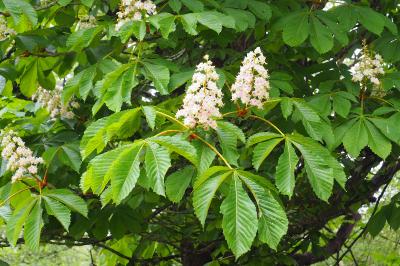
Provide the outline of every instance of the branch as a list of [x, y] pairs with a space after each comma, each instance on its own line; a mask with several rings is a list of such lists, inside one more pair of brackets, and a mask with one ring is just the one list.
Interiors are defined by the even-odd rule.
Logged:
[[299, 265], [308, 265], [325, 260], [325, 259], [333, 254], [338, 252], [344, 244], [347, 239], [350, 235], [354, 227], [356, 222], [362, 217], [357, 212], [346, 217], [352, 220], [347, 222], [343, 223], [337, 232], [336, 236], [330, 240], [328, 242], [322, 249], [321, 255], [317, 255], [311, 252], [300, 254], [295, 254], [291, 256], [296, 260]]

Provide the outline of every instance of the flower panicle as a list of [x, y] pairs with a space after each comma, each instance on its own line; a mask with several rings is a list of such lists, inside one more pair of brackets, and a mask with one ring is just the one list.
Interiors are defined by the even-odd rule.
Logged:
[[263, 101], [269, 100], [269, 93], [270, 87], [268, 70], [265, 67], [266, 59], [259, 47], [258, 46], [255, 50], [248, 53], [242, 62], [239, 73], [236, 78], [234, 83], [231, 88], [232, 96], [232, 101], [240, 101], [247, 106], [248, 105], [257, 107], [261, 109]]
[[35, 157], [31, 149], [27, 148], [24, 142], [14, 131], [10, 130], [8, 131], [2, 131], [0, 135], [1, 137], [1, 141], [0, 146], [2, 150], [1, 155], [7, 162], [6, 169], [14, 173], [13, 174], [11, 179], [13, 183], [20, 179], [27, 175], [33, 176], [37, 174], [38, 170], [38, 165], [45, 163], [41, 157]]
[[204, 62], [199, 63], [192, 78], [192, 82], [187, 91], [187, 93], [183, 101], [183, 105], [176, 115], [177, 118], [184, 117], [184, 124], [190, 128], [193, 128], [197, 125], [201, 125], [204, 129], [215, 128], [217, 127], [216, 118], [223, 117], [219, 110], [223, 105], [222, 99], [223, 95], [217, 84], [219, 77], [207, 54], [204, 58]]
[[122, 0], [119, 11], [117, 13], [118, 18], [117, 19], [116, 30], [119, 30], [126, 22], [131, 21], [137, 21], [141, 20], [145, 17], [157, 14], [156, 5], [150, 0], [140, 1], [142, 0]]

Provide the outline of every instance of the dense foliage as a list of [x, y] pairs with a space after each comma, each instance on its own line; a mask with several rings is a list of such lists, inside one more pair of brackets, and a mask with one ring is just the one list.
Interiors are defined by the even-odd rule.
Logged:
[[371, 217], [360, 232], [377, 236], [387, 222], [393, 230], [400, 226], [399, 193], [379, 208], [379, 200], [400, 167], [400, 73], [398, 1], [345, 1], [181, 0], [136, 1], [125, 0], [1, 0], [0, 5], [0, 93], [0, 118], [2, 159], [0, 185], [0, 221], [6, 225], [6, 236], [0, 243], [4, 247], [23, 243], [37, 251], [41, 242], [71, 245], [91, 245], [102, 247], [103, 264], [224, 265], [312, 264], [326, 259], [346, 246], [338, 261], [349, 251], [359, 237], [349, 239], [355, 224], [360, 222], [358, 210], [365, 203], [376, 202]]

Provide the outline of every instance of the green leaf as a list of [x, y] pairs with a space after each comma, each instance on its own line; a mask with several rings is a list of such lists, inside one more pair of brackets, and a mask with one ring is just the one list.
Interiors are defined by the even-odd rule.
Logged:
[[239, 156], [237, 149], [237, 140], [240, 139], [245, 144], [245, 136], [242, 130], [236, 126], [228, 122], [218, 121], [217, 123], [218, 125], [217, 130], [218, 137], [223, 153], [224, 157], [228, 160], [228, 162], [234, 165], [237, 165], [237, 160]]
[[197, 21], [203, 25], [219, 34], [222, 30], [222, 26], [223, 24], [219, 17], [217, 12], [210, 11], [206, 11], [206, 12], [197, 13]]
[[198, 33], [196, 29], [197, 27], [197, 15], [194, 13], [189, 13], [181, 16], [181, 19], [182, 25], [184, 29], [188, 34], [193, 35], [197, 35]]
[[156, 143], [160, 145], [169, 149], [170, 151], [175, 152], [182, 156], [192, 163], [193, 165], [197, 166], [198, 164], [197, 156], [197, 152], [196, 150], [191, 143], [179, 135], [175, 135], [177, 136], [159, 136], [150, 138], [149, 141]]
[[138, 130], [140, 118], [139, 112], [141, 108], [136, 108], [134, 109], [122, 111], [106, 117], [104, 117], [90, 124], [85, 131], [80, 144], [80, 148], [82, 157], [84, 159], [90, 155], [93, 151], [97, 150], [98, 153], [102, 151], [110, 140], [114, 138], [126, 138], [131, 136]]
[[135, 186], [140, 174], [140, 165], [141, 153], [144, 143], [139, 142], [134, 144], [130, 147], [121, 152], [120, 154], [111, 165], [106, 175], [111, 177], [111, 183], [113, 198], [113, 200], [118, 204], [129, 195], [129, 194]]
[[276, 185], [281, 193], [289, 196], [289, 198], [293, 195], [293, 191], [295, 186], [295, 177], [294, 173], [298, 160], [296, 153], [290, 141], [285, 141], [285, 146], [284, 151], [279, 158], [276, 168], [275, 181], [276, 179]]
[[44, 196], [43, 198], [49, 215], [52, 215], [57, 218], [57, 219], [62, 225], [65, 229], [67, 231], [69, 231], [69, 227], [71, 220], [71, 211], [64, 205], [58, 201], [53, 199], [49, 197]]
[[272, 151], [283, 139], [284, 138], [274, 138], [267, 141], [260, 143], [254, 148], [253, 152], [252, 163], [255, 169], [258, 170], [261, 164], [268, 156]]
[[212, 167], [201, 175], [196, 181], [193, 194], [193, 204], [195, 213], [199, 220], [202, 226], [204, 227], [205, 222], [211, 202], [214, 197], [216, 192], [220, 186], [232, 173], [230, 170], [225, 167]]
[[271, 17], [272, 16], [272, 12], [270, 6], [260, 1], [259, 1], [252, 0], [248, 1], [248, 6], [249, 10], [255, 14], [260, 19], [268, 21]]
[[292, 114], [293, 110], [293, 101], [289, 98], [282, 98], [281, 105], [280, 104], [281, 108], [283, 117], [286, 119]]
[[384, 16], [381, 14], [368, 7], [362, 7], [358, 6], [354, 9], [356, 10], [358, 14], [358, 18], [361, 24], [368, 30], [378, 35], [380, 35], [384, 28], [385, 24]]
[[51, 189], [53, 190], [49, 190], [44, 194], [47, 196], [62, 203], [72, 210], [79, 213], [87, 218], [88, 210], [87, 206], [84, 200], [69, 190], [67, 189]]
[[164, 18], [161, 20], [160, 21], [160, 30], [163, 38], [167, 39], [170, 33], [175, 31], [176, 29], [175, 20], [175, 16], [171, 16]]
[[208, 169], [214, 160], [216, 156], [215, 152], [211, 150], [208, 146], [203, 143], [199, 141], [198, 142], [194, 142], [197, 152], [197, 159], [198, 165], [197, 170], [199, 175], [200, 175]]
[[32, 209], [35, 205], [37, 201], [30, 199], [26, 199], [31, 202], [29, 202], [21, 208], [17, 210], [15, 210], [13, 214], [10, 218], [7, 223], [6, 233], [7, 239], [13, 247], [14, 246], [15, 246], [20, 235], [22, 228], [28, 217]]
[[276, 138], [280, 138], [283, 137], [279, 134], [274, 133], [270, 132], [259, 132], [249, 137], [246, 144], [246, 147], [249, 147], [260, 142], [268, 141], [268, 140]]
[[15, 22], [15, 24], [19, 24], [23, 15], [25, 15], [29, 20], [32, 24], [34, 26], [36, 25], [38, 20], [36, 11], [35, 10], [32, 6], [31, 4], [26, 1], [22, 0], [2, 0], [3, 4], [5, 5], [6, 9], [10, 13], [13, 18]]
[[155, 193], [165, 196], [164, 182], [164, 178], [170, 166], [171, 166], [170, 157], [167, 149], [163, 147], [153, 143], [148, 143], [145, 156], [145, 165], [147, 177], [150, 181], [150, 185]]
[[257, 232], [257, 216], [256, 207], [244, 189], [240, 180], [235, 174], [232, 179], [228, 196], [224, 199], [220, 207], [221, 213], [223, 214], [222, 227], [224, 235], [229, 247], [237, 258], [249, 251]]
[[285, 26], [283, 29], [283, 39], [285, 43], [291, 46], [298, 46], [304, 42], [307, 38], [309, 34], [309, 16], [308, 12], [301, 11], [301, 12], [292, 13], [292, 14], [285, 18], [284, 17], [285, 22]]
[[247, 173], [249, 172], [239, 171], [239, 176], [255, 199], [258, 207], [259, 213], [258, 232], [260, 240], [268, 245], [272, 249], [276, 250], [281, 239], [286, 233], [288, 229], [288, 220], [284, 209], [278, 197], [270, 190], [268, 186], [259, 181], [264, 179], [263, 178]]
[[63, 151], [59, 153], [59, 155], [60, 161], [66, 165], [70, 167], [78, 173], [79, 173], [80, 168], [82, 160], [80, 155], [79, 144], [76, 142], [72, 143], [68, 143], [61, 146], [60, 149]]
[[359, 156], [360, 152], [368, 143], [368, 131], [365, 125], [364, 120], [363, 118], [360, 118], [353, 125], [345, 134], [343, 138], [343, 144], [346, 150], [352, 157], [356, 158]]
[[142, 109], [144, 116], [145, 114], [146, 120], [151, 129], [154, 130], [155, 126], [156, 115], [156, 111], [154, 107], [150, 106], [142, 106]]
[[319, 19], [314, 16], [311, 16], [310, 19], [311, 19], [310, 24], [310, 40], [313, 47], [321, 54], [325, 53], [332, 49], [333, 47], [333, 38], [332, 34], [319, 20]]
[[78, 51], [89, 46], [96, 37], [98, 35], [102, 32], [103, 28], [100, 26], [96, 26], [98, 27], [94, 27], [85, 29], [81, 29], [70, 34], [67, 40], [66, 45], [69, 51]]
[[24, 229], [24, 238], [26, 243], [32, 250], [36, 251], [39, 249], [40, 239], [41, 230], [43, 222], [42, 221], [42, 212], [41, 201], [39, 198], [36, 202], [35, 206], [33, 207], [31, 212], [27, 218]]
[[84, 100], [85, 100], [89, 93], [93, 88], [93, 80], [96, 74], [96, 69], [97, 69], [96, 65], [93, 65], [83, 70], [76, 75], [72, 78], [67, 81], [65, 86], [62, 92], [62, 100], [65, 105], [71, 99], [73, 95], [77, 95], [79, 91], [79, 96]]
[[190, 71], [184, 71], [177, 73], [172, 74], [170, 79], [169, 86], [169, 91], [171, 92], [180, 87], [186, 83], [191, 80], [192, 77], [194, 72], [193, 70], [188, 70]]
[[380, 210], [372, 217], [371, 218], [367, 225], [367, 231], [374, 237], [378, 235], [382, 230], [384, 227], [386, 223], [386, 219], [385, 212], [382, 210]]
[[342, 175], [337, 164], [333, 165], [336, 160], [332, 158], [328, 150], [327, 150], [317, 142], [313, 139], [302, 136], [298, 134], [290, 135], [290, 139], [295, 146], [299, 149], [304, 159], [304, 163], [307, 174], [308, 179], [315, 194], [321, 199], [327, 202], [332, 192], [333, 183], [336, 173]]
[[180, 0], [169, 0], [168, 3], [168, 4], [174, 12], [178, 13], [182, 7], [182, 2], [181, 4]]
[[35, 93], [37, 89], [38, 71], [38, 67], [37, 60], [32, 60], [26, 67], [24, 72], [20, 80], [20, 87], [21, 91], [26, 97], [30, 97]]
[[134, 87], [138, 86], [138, 82], [135, 75], [135, 67], [130, 64], [124, 64], [112, 72], [107, 74], [101, 84], [100, 93], [97, 97], [101, 99], [101, 102], [105, 102], [109, 109], [115, 112], [120, 112], [123, 102], [130, 104], [131, 100], [131, 93]]
[[336, 113], [345, 118], [347, 117], [350, 111], [351, 107], [351, 102], [347, 99], [339, 94], [334, 94], [332, 98], [333, 102], [333, 109], [334, 109]]
[[95, 194], [99, 194], [103, 191], [110, 180], [112, 175], [112, 172], [110, 175], [109, 170], [111, 166], [116, 159], [125, 149], [129, 148], [129, 146], [122, 146], [117, 148], [97, 156], [89, 162], [89, 166], [87, 170], [81, 178], [82, 180], [83, 190], [86, 191], [91, 188]]
[[168, 89], [168, 85], [170, 80], [170, 74], [169, 70], [166, 66], [162, 65], [153, 64], [149, 62], [145, 61], [144, 60], [143, 65], [149, 77], [154, 83], [155, 88], [163, 95], [167, 95], [169, 93]]
[[368, 130], [367, 129], [368, 135], [368, 145], [375, 154], [376, 154], [383, 159], [387, 158], [391, 152], [392, 147], [391, 143], [370, 121], [366, 120], [365, 124]]
[[166, 185], [166, 194], [169, 199], [173, 202], [178, 203], [182, 198], [187, 188], [190, 184], [194, 175], [195, 171], [196, 170], [192, 167], [188, 166], [184, 168], [179, 170], [178, 170], [166, 178], [165, 187]]
[[180, 0], [187, 8], [193, 12], [200, 12], [204, 10], [204, 6], [202, 2], [198, 0]]

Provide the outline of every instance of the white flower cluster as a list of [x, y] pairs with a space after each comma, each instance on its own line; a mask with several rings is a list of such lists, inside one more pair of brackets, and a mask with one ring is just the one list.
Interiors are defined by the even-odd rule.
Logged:
[[66, 104], [63, 103], [61, 99], [62, 90], [62, 86], [56, 86], [55, 90], [47, 90], [41, 87], [39, 87], [35, 94], [32, 96], [32, 100], [36, 101], [39, 106], [46, 108], [49, 113], [51, 118], [54, 118], [59, 115], [59, 116], [64, 117], [71, 120], [74, 116], [73, 111], [72, 113], [71, 108], [79, 108], [79, 103], [72, 101]]
[[214, 118], [219, 118], [222, 116], [219, 110], [219, 108], [223, 106], [222, 97], [223, 96], [222, 92], [218, 87], [216, 82], [219, 78], [219, 76], [216, 72], [215, 68], [210, 60], [208, 56], [204, 56], [205, 62], [198, 64], [195, 72], [192, 78], [192, 83], [189, 87], [186, 95], [183, 101], [182, 109], [179, 110], [176, 115], [177, 118], [184, 117], [184, 124], [189, 127], [192, 128], [200, 124], [204, 129], [215, 128], [218, 126]]
[[[384, 62], [381, 56], [377, 54], [373, 57], [371, 56], [366, 48], [361, 51], [361, 55], [359, 58], [351, 68], [350, 71], [352, 75], [352, 79], [354, 82], [358, 82], [362, 85], [366, 85], [362, 82], [370, 81], [375, 87], [380, 85], [379, 75], [384, 74]], [[342, 62], [349, 66], [355, 62], [350, 59], [346, 59]]]
[[240, 100], [243, 104], [255, 106], [261, 109], [262, 107], [262, 102], [269, 98], [269, 94], [270, 84], [268, 79], [269, 75], [267, 70], [264, 66], [266, 63], [266, 59], [259, 47], [258, 47], [253, 51], [249, 52], [244, 59], [240, 68], [240, 71], [236, 78], [235, 82], [231, 88], [233, 101]]
[[11, 35], [15, 35], [17, 33], [12, 29], [8, 28], [7, 23], [7, 22], [4, 16], [0, 15], [0, 41], [2, 41], [6, 39]]
[[79, 29], [86, 29], [94, 27], [97, 25], [97, 21], [96, 17], [95, 17], [91, 15], [86, 15], [81, 17], [80, 18], [78, 24]]
[[153, 15], [157, 13], [156, 10], [156, 5], [150, 0], [140, 1], [142, 0], [122, 0], [121, 2], [120, 9], [117, 13], [118, 17], [117, 21], [116, 30], [119, 30], [122, 26], [124, 24], [129, 21], [137, 21], [149, 15]]
[[14, 172], [12, 179], [12, 183], [22, 178], [25, 174], [36, 175], [38, 171], [38, 165], [44, 163], [43, 158], [33, 156], [33, 151], [26, 147], [24, 142], [21, 138], [16, 135], [16, 133], [11, 130], [9, 131], [1, 133], [2, 140], [1, 141], [2, 157], [7, 160], [7, 164], [6, 169]]

